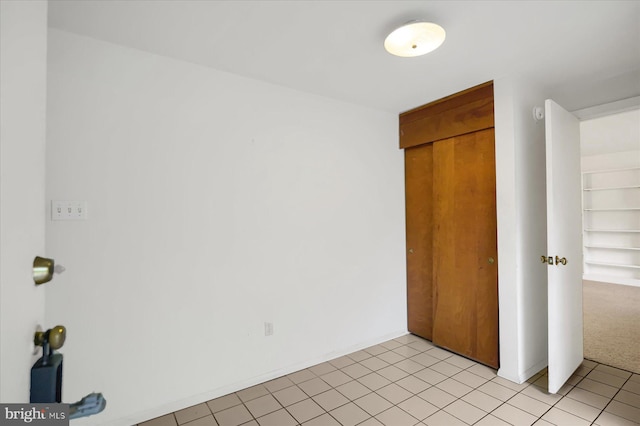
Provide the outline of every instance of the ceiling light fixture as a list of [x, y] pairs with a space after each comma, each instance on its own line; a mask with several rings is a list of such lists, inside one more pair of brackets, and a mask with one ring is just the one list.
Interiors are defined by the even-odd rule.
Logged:
[[442, 27], [433, 23], [421, 21], [411, 21], [392, 31], [386, 38], [384, 44], [385, 49], [391, 54], [402, 57], [413, 57], [426, 54], [438, 48], [444, 42], [446, 33]]

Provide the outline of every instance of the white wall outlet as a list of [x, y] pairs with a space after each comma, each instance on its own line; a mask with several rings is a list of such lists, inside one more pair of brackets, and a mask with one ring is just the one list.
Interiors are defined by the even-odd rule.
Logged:
[[273, 327], [273, 323], [269, 322], [265, 322], [264, 325], [264, 330], [265, 336], [269, 336], [273, 335], [274, 332]]
[[51, 219], [55, 221], [83, 220], [87, 220], [87, 205], [86, 201], [76, 201], [56, 200], [52, 200], [51, 205]]

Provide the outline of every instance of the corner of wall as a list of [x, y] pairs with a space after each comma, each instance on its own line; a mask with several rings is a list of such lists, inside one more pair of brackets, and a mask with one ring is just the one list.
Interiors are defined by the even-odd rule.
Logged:
[[544, 100], [542, 89], [518, 75], [495, 80], [496, 150], [498, 225], [498, 245], [500, 258], [499, 293], [500, 323], [501, 367], [499, 375], [515, 382], [522, 382], [546, 365], [546, 291], [540, 292], [541, 285], [546, 285], [546, 272], [539, 267], [539, 254], [546, 250], [546, 205], [544, 177], [544, 125], [533, 121], [532, 108]]

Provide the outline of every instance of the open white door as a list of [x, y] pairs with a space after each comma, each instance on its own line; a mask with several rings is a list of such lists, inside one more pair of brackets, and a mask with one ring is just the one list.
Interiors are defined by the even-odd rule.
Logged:
[[556, 393], [583, 361], [582, 261], [581, 169], [580, 164], [580, 135], [578, 119], [551, 100], [545, 100], [545, 107], [547, 205], [548, 313], [548, 383], [550, 393]]

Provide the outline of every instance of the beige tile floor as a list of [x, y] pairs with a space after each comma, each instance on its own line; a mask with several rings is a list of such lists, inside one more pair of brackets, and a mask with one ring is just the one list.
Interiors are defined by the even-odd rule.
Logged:
[[547, 394], [547, 371], [542, 371], [523, 384], [517, 384], [497, 376], [494, 370], [434, 346], [429, 342], [413, 335], [406, 335], [378, 345], [200, 404], [142, 423], [138, 426], [236, 426], [240, 425], [281, 426], [299, 425], [312, 426], [415, 426], [480, 425], [485, 426], [516, 425], [546, 425], [569, 426], [593, 425], [604, 426], [640, 424], [640, 375], [586, 360], [557, 395]]

